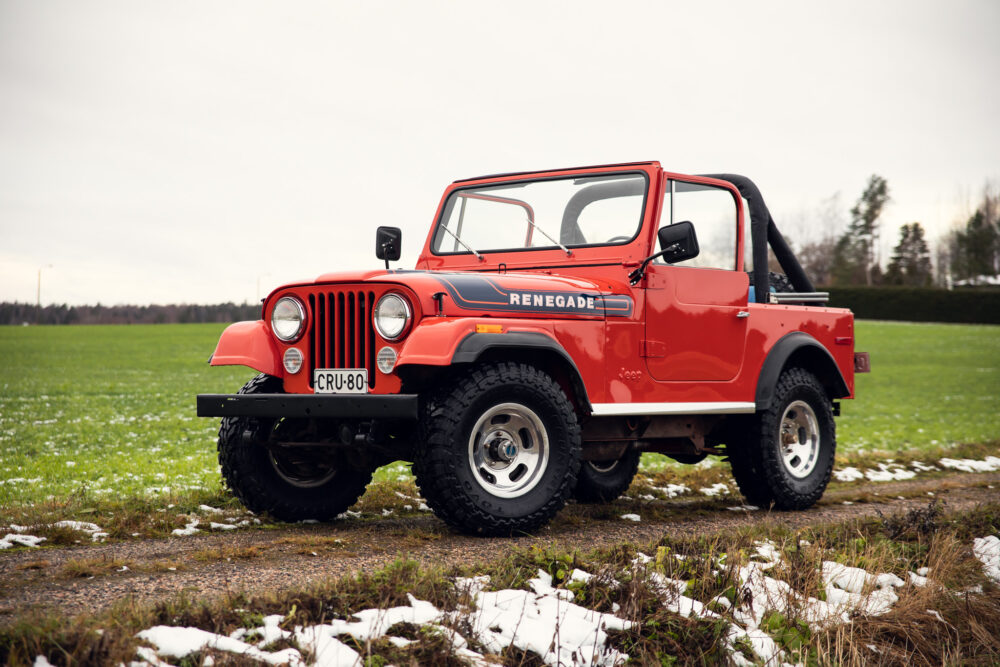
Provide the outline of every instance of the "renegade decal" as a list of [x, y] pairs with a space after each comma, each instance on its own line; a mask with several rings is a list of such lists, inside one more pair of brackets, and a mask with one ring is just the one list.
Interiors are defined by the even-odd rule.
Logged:
[[458, 275], [434, 276], [446, 289], [456, 305], [468, 310], [592, 315], [601, 315], [627, 317], [632, 314], [633, 302], [630, 296], [623, 295], [608, 295], [592, 294], [576, 291], [557, 291], [526, 289], [513, 290], [502, 286], [495, 279], [483, 276]]

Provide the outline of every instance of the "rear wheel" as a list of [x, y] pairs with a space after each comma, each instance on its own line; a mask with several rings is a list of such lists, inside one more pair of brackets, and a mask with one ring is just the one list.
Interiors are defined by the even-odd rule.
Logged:
[[463, 532], [487, 535], [503, 535], [531, 531], [546, 523], [564, 504], [576, 482], [580, 453], [580, 432], [573, 407], [557, 383], [544, 372], [524, 364], [498, 363], [475, 367], [449, 388], [432, 397], [423, 410], [421, 432], [413, 468], [417, 483], [429, 506], [448, 524]]
[[599, 503], [612, 501], [622, 495], [629, 487], [637, 471], [641, 453], [633, 450], [625, 453], [621, 458], [607, 461], [582, 461], [574, 494], [575, 498], [580, 502], [593, 503]]
[[779, 509], [795, 510], [809, 508], [821, 497], [831, 477], [835, 451], [835, 426], [829, 397], [815, 376], [801, 368], [790, 368], [780, 375], [770, 407], [757, 413], [744, 439], [736, 438], [727, 447], [734, 477], [748, 501], [759, 506], [773, 505]]
[[[371, 471], [346, 465], [343, 458], [324, 445], [313, 446], [298, 444], [293, 446], [265, 445], [267, 441], [281, 441], [308, 442], [309, 421], [242, 417], [230, 417], [222, 420], [218, 442], [219, 460], [225, 482], [245, 506], [254, 513], [267, 513], [282, 521], [329, 520], [342, 513], [357, 501], [371, 479]], [[238, 393], [281, 393], [283, 389], [280, 378], [261, 374], [247, 383]]]

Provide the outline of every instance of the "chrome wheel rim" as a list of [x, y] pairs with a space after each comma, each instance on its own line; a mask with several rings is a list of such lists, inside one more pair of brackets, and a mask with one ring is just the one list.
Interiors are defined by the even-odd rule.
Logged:
[[490, 408], [478, 419], [471, 432], [468, 444], [468, 460], [473, 475], [480, 486], [494, 496], [504, 498], [515, 498], [525, 495], [537, 485], [547, 467], [550, 449], [547, 434], [542, 421], [535, 412], [523, 405], [515, 403], [503, 403]]
[[795, 478], [803, 478], [812, 473], [818, 462], [820, 443], [820, 431], [816, 414], [809, 404], [803, 401], [794, 401], [785, 408], [779, 427], [779, 440], [782, 459], [786, 470]]

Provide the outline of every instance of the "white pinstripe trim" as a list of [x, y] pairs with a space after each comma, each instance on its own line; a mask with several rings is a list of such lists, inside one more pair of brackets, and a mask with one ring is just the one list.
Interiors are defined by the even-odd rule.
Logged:
[[671, 403], [604, 403], [592, 404], [592, 415], [597, 416], [657, 415], [674, 414], [722, 414], [753, 413], [757, 409], [754, 402], [673, 402]]

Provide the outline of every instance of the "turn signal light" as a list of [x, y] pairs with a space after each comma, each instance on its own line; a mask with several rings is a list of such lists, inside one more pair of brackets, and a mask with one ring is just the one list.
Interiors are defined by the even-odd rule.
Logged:
[[476, 333], [503, 333], [503, 329], [502, 325], [486, 324], [476, 324]]

